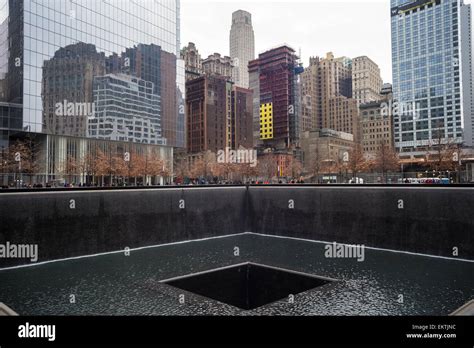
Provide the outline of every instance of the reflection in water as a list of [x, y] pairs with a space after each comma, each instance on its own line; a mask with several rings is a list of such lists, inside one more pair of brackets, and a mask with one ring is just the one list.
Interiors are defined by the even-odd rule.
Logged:
[[[8, 127], [46, 134], [86, 137], [151, 144], [165, 144], [184, 148], [184, 115], [182, 110], [184, 87], [184, 66], [179, 58], [180, 44], [179, 18], [180, 4], [177, 0], [137, 2], [117, 0], [113, 1], [16, 1], [0, 0], [0, 102], [23, 104], [22, 124], [12, 123]], [[58, 112], [58, 103], [74, 104], [74, 111], [93, 105], [100, 107], [100, 117], [89, 127], [90, 117], [79, 112], [70, 113]], [[118, 81], [114, 84], [105, 84], [98, 78], [108, 75]], [[123, 95], [121, 100], [111, 98], [119, 94]]]
[[[447, 315], [472, 298], [474, 294], [474, 280], [470, 276], [474, 270], [474, 263], [456, 261], [366, 249], [365, 262], [358, 262], [354, 259], [325, 259], [323, 244], [253, 235], [242, 235], [233, 237], [151, 248], [132, 252], [128, 257], [123, 254], [115, 254], [48, 264], [20, 269], [0, 271], [0, 300], [21, 314], [42, 315], [198, 315], [202, 314], [233, 315]], [[182, 291], [160, 283], [160, 280], [239, 263], [249, 261], [339, 279], [340, 281], [296, 295], [294, 305], [281, 300], [248, 312], [195, 295], [188, 295], [185, 305], [179, 305], [178, 296]], [[240, 257], [233, 256], [234, 246], [240, 247]], [[71, 294], [75, 295], [76, 303], [70, 304]]]

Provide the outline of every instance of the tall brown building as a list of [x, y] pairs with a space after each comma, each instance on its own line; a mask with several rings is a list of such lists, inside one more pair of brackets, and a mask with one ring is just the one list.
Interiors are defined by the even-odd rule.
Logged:
[[161, 98], [161, 121], [162, 137], [166, 139], [168, 145], [176, 147], [177, 146], [181, 147], [185, 145], [178, 139], [178, 115], [179, 111], [177, 106], [178, 104], [178, 98], [176, 86], [176, 55], [161, 50], [160, 68]]
[[131, 48], [127, 48], [122, 54], [118, 62], [114, 62], [118, 59], [113, 56], [107, 59], [107, 64], [109, 68], [113, 67], [123, 73], [124, 72], [145, 81], [153, 82], [154, 86], [154, 93], [160, 97], [160, 110], [154, 117], [160, 121], [162, 131], [162, 135], [166, 140], [166, 145], [177, 147], [184, 147], [184, 118], [180, 109], [181, 104], [179, 88], [177, 84], [177, 58], [175, 54], [164, 51], [160, 46], [153, 44], [148, 45], [144, 44], [140, 44]]
[[340, 96], [340, 97], [329, 98], [329, 103], [328, 111], [324, 115], [323, 123], [325, 128], [331, 129], [337, 131], [352, 134], [354, 137], [354, 141], [358, 142], [360, 139], [360, 134], [357, 101], [354, 99]]
[[190, 42], [189, 41], [188, 46], [183, 47], [181, 51], [181, 57], [184, 61], [185, 67], [185, 75], [186, 81], [194, 79], [200, 77], [203, 73], [201, 56], [199, 52], [194, 43]]
[[242, 147], [249, 149], [253, 148], [253, 115], [252, 111], [253, 105], [253, 95], [251, 90], [236, 86], [234, 86], [232, 92], [232, 135], [232, 148], [235, 149]]
[[358, 113], [357, 102], [352, 97], [352, 68], [351, 59], [344, 57], [335, 59], [333, 53], [328, 53], [326, 58], [311, 57], [309, 67], [305, 69], [301, 79], [302, 97], [302, 110], [304, 130], [323, 129], [334, 129], [332, 130], [353, 134], [356, 142], [359, 136], [358, 123]]
[[94, 98], [93, 93], [93, 85], [94, 77], [104, 75], [106, 71], [106, 59], [104, 53], [98, 53], [95, 46], [91, 44], [79, 43], [58, 49], [53, 58], [44, 62], [42, 86], [43, 106], [43, 121], [45, 133], [51, 134], [86, 137], [88, 128], [88, 117], [92, 116]]
[[240, 145], [249, 149], [252, 145], [252, 103], [252, 91], [236, 87], [223, 76], [213, 75], [208, 75], [186, 82], [187, 140], [188, 154], [195, 154], [210, 151], [216, 153], [227, 148], [237, 149]]
[[255, 139], [255, 144], [276, 149], [286, 149], [294, 147], [297, 143], [299, 138], [300, 116], [300, 97], [297, 82], [298, 66], [298, 58], [291, 47], [285, 45], [267, 51], [259, 55], [258, 59], [249, 62], [250, 84], [254, 92], [254, 124], [259, 130], [259, 137]]
[[389, 97], [381, 100], [360, 105], [360, 119], [361, 139], [361, 143], [363, 150], [367, 157], [374, 157], [381, 148], [383, 146], [387, 146], [394, 150], [393, 121], [393, 117], [390, 115], [384, 115], [382, 108], [384, 107], [384, 103], [389, 103]]
[[380, 69], [376, 63], [366, 56], [353, 58], [352, 71], [352, 80], [353, 98], [357, 100], [358, 105], [377, 101], [381, 98], [380, 93], [383, 83], [380, 73]]
[[218, 53], [213, 53], [215, 54], [209, 56], [204, 60], [202, 62], [202, 69], [204, 74], [211, 75], [219, 75], [224, 77], [228, 80], [232, 80], [234, 66], [231, 58], [227, 56], [222, 56]]

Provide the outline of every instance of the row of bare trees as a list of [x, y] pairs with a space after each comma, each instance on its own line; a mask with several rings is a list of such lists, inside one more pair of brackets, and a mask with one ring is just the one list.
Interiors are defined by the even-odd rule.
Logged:
[[285, 168], [280, 170], [275, 156], [264, 156], [260, 157], [255, 165], [247, 163], [219, 163], [214, 153], [209, 151], [191, 160], [184, 155], [180, 161], [176, 162], [174, 167], [175, 171], [175, 176], [180, 179], [185, 178], [208, 178], [231, 181], [255, 181], [259, 179], [269, 181], [280, 176], [299, 178], [303, 170], [302, 165], [298, 160], [291, 158]]
[[34, 175], [42, 169], [41, 151], [39, 143], [32, 136], [28, 136], [23, 139], [12, 142], [8, 148], [4, 148], [2, 147], [0, 155], [1, 172], [2, 176], [8, 175], [12, 175], [19, 178], [24, 176], [29, 179], [30, 185]]
[[132, 184], [132, 179], [135, 186], [138, 183], [147, 183], [148, 178], [153, 177], [168, 177], [172, 174], [168, 164], [156, 154], [124, 153], [106, 153], [99, 149], [95, 155], [89, 154], [79, 158], [69, 156], [65, 164], [59, 172], [63, 175], [69, 177], [70, 183], [78, 176], [85, 178], [90, 178], [92, 185], [97, 184], [96, 179], [100, 178], [99, 184], [104, 185], [105, 178], [108, 178], [108, 182], [112, 183], [115, 177], [124, 183]]
[[341, 156], [332, 159], [322, 158], [319, 154], [317, 149], [312, 162], [309, 166], [309, 171], [311, 175], [318, 176], [321, 174], [349, 173], [354, 177], [356, 177], [358, 173], [373, 172], [378, 172], [382, 174], [384, 181], [386, 173], [394, 171], [398, 171], [400, 167], [398, 154], [390, 147], [384, 144], [380, 146], [380, 149], [373, 158], [368, 158], [364, 153], [362, 146], [358, 145]]
[[111, 185], [115, 181], [131, 184], [148, 183], [151, 178], [158, 177], [172, 177], [172, 171], [168, 162], [163, 160], [159, 155], [145, 150], [142, 154], [136, 150], [129, 153], [123, 151], [109, 149], [106, 153], [100, 146], [90, 150], [85, 154], [69, 154], [65, 160], [49, 159], [53, 166], [49, 170], [54, 172], [48, 175], [45, 161], [46, 157], [37, 141], [32, 137], [28, 137], [12, 142], [8, 148], [3, 148], [0, 154], [1, 172], [3, 177], [15, 178], [24, 177], [30, 178], [28, 183], [32, 185], [33, 177], [41, 175], [50, 179], [65, 178], [70, 183], [82, 183], [104, 185], [106, 181]]
[[[310, 166], [310, 174], [317, 176], [321, 174], [341, 173], [348, 172], [355, 178], [358, 173], [380, 173], [382, 176], [382, 181], [385, 182], [387, 174], [391, 172], [399, 172], [401, 167], [401, 161], [398, 154], [393, 148], [386, 144], [382, 144], [377, 152], [371, 157], [367, 157], [363, 151], [362, 146], [357, 145], [351, 150], [347, 152], [347, 158], [341, 157], [329, 160], [320, 158], [317, 153], [313, 161]], [[461, 150], [458, 145], [451, 142], [442, 142], [441, 139], [438, 143], [433, 145], [430, 153], [427, 153], [423, 161], [419, 163], [420, 167], [438, 172], [448, 171], [455, 172], [460, 170], [463, 155]]]
[[[125, 159], [125, 153], [119, 150], [104, 152], [100, 147], [82, 156], [68, 156], [66, 160], [55, 162], [54, 173], [65, 178], [71, 183], [80, 181], [90, 184], [104, 184], [106, 181], [110, 184], [117, 180], [131, 184], [148, 183], [149, 179], [155, 177], [202, 178], [237, 181], [264, 179], [269, 180], [280, 176], [298, 178], [303, 174], [302, 164], [294, 158], [289, 158], [284, 168], [279, 168], [276, 156], [260, 156], [256, 165], [246, 164], [218, 163], [215, 154], [208, 152], [195, 157], [191, 162], [186, 154], [175, 162], [173, 174], [170, 164], [154, 153], [133, 151]], [[401, 167], [399, 157], [392, 147], [383, 144], [373, 157], [367, 158], [359, 144], [345, 155], [332, 159], [322, 158], [316, 148], [312, 163], [308, 164], [305, 173], [317, 177], [322, 174], [349, 173], [354, 177], [359, 173], [381, 173], [384, 183], [387, 173], [399, 171]], [[29, 178], [30, 185], [34, 175], [46, 171], [40, 146], [33, 137], [28, 137], [15, 141], [7, 148], [2, 148], [0, 155], [1, 171], [3, 175], [23, 176]], [[422, 164], [427, 170], [456, 172], [461, 168], [462, 153], [457, 144], [440, 139], [433, 144], [432, 149]]]

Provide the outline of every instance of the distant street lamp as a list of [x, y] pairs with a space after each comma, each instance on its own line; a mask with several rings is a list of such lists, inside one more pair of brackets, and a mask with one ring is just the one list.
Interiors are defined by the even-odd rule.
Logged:
[[131, 186], [130, 177], [130, 170], [131, 172], [130, 163], [130, 154], [129, 152], [125, 152], [124, 156], [124, 160], [127, 164], [128, 168], [128, 186]]
[[18, 185], [19, 188], [21, 188], [22, 179], [21, 166], [21, 154], [20, 152], [16, 152], [15, 155], [15, 160], [18, 164], [19, 177], [20, 177]]

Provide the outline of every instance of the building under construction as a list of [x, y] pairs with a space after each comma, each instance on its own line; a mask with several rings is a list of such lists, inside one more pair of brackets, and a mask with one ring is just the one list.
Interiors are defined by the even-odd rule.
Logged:
[[250, 82], [254, 95], [254, 142], [259, 148], [288, 149], [298, 147], [300, 109], [297, 76], [300, 70], [297, 56], [291, 47], [284, 45], [261, 53], [257, 59], [249, 63]]

